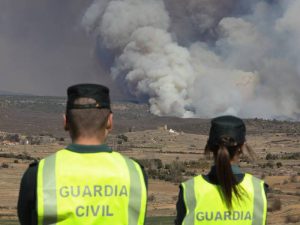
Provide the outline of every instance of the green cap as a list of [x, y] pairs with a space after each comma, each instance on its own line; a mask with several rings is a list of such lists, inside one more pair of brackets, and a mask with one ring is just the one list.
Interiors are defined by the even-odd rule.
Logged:
[[245, 142], [246, 128], [244, 122], [240, 118], [232, 116], [221, 116], [216, 118], [215, 118], [211, 121], [211, 125], [208, 142], [211, 145], [218, 145], [219, 142], [221, 137], [226, 136], [231, 138], [235, 140], [238, 144], [242, 144]]
[[[111, 109], [110, 104], [109, 89], [105, 86], [97, 84], [78, 84], [68, 88], [67, 93], [68, 97], [67, 104], [67, 109], [89, 109], [96, 108], [100, 109], [104, 108]], [[74, 103], [77, 98], [89, 98], [93, 99], [97, 102], [93, 104], [87, 104], [83, 105], [77, 104]]]

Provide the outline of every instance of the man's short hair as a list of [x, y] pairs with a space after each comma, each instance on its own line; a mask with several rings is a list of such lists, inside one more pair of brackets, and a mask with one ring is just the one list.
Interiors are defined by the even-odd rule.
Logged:
[[[89, 137], [97, 135], [101, 133], [107, 124], [108, 118], [111, 112], [110, 109], [104, 108], [100, 109], [96, 108], [91, 108], [89, 109], [67, 109], [66, 113], [67, 125], [72, 139], [75, 139], [79, 137]], [[74, 101], [75, 105], [80, 105], [95, 104], [96, 102], [93, 98], [88, 98], [82, 97], [84, 98], [79, 98]]]

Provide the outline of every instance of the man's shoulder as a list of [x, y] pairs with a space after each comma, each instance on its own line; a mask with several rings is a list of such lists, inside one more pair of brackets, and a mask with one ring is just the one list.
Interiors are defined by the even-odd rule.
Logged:
[[112, 154], [116, 154], [122, 157], [127, 161], [140, 165], [142, 167], [143, 167], [139, 161], [138, 159], [130, 157], [118, 152], [114, 151], [112, 151]]
[[249, 178], [248, 179], [253, 181], [251, 182], [256, 182], [261, 183], [261, 182], [265, 183], [264, 180], [256, 176], [249, 173], [245, 173], [245, 178]]
[[39, 161], [37, 160], [33, 160], [35, 161], [30, 162], [24, 174], [25, 175], [29, 173], [33, 173], [32, 172], [37, 170], [39, 163]]
[[35, 160], [29, 164], [29, 168], [33, 168], [38, 166], [39, 162], [38, 160]]
[[36, 161], [31, 162], [26, 170], [23, 175], [22, 180], [26, 183], [30, 185], [32, 182], [36, 180], [37, 174], [38, 169], [39, 161], [35, 160]]
[[54, 158], [59, 154], [67, 151], [68, 153], [68, 149], [64, 148], [61, 148], [56, 151], [46, 156], [41, 159], [39, 160], [41, 161], [36, 162], [39, 164], [40, 162], [45, 160], [48, 159]]

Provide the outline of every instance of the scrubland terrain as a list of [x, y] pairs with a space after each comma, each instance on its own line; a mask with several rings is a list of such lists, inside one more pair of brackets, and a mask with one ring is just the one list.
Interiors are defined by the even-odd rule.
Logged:
[[[157, 117], [150, 114], [147, 105], [143, 105], [131, 103], [116, 103], [113, 107], [116, 128], [107, 141], [108, 144], [116, 150], [137, 160], [144, 165], [149, 177], [149, 203], [147, 215], [151, 218], [149, 223], [158, 224], [167, 224], [171, 219], [164, 216], [176, 216], [175, 205], [177, 200], [178, 188], [179, 183], [197, 174], [206, 174], [212, 164], [211, 160], [204, 156], [203, 151], [206, 142], [209, 125], [209, 119], [182, 119], [166, 117]], [[46, 156], [67, 145], [69, 141], [61, 126], [65, 99], [61, 98], [47, 97], [1, 96], [0, 101], [0, 150], [0, 224], [12, 224], [8, 221], [16, 221], [16, 207], [20, 180], [29, 163]], [[247, 140], [257, 154], [255, 160], [251, 161], [247, 155], [243, 156], [240, 165], [243, 171], [251, 173], [264, 180], [269, 184], [268, 203], [268, 224], [300, 224], [300, 122], [269, 121], [257, 119], [246, 120], [248, 131]]]

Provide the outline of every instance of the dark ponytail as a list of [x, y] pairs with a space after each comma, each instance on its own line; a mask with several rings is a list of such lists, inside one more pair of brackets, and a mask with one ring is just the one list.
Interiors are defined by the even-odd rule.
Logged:
[[236, 186], [237, 182], [236, 178], [232, 171], [231, 165], [231, 161], [233, 157], [237, 154], [237, 151], [241, 151], [242, 146], [237, 144], [232, 138], [227, 137], [223, 137], [219, 140], [219, 144], [211, 146], [207, 145], [206, 148], [206, 152], [212, 151], [214, 155], [217, 177], [220, 187], [220, 193], [228, 209], [232, 209], [232, 202], [233, 194], [240, 199], [241, 197], [240, 189]]
[[221, 188], [222, 194], [222, 196], [228, 208], [231, 209], [232, 207], [232, 193], [235, 193], [236, 196], [240, 196], [238, 190], [236, 186], [237, 182], [235, 177], [232, 171], [231, 164], [230, 160], [231, 160], [229, 151], [228, 150], [226, 146], [222, 145], [221, 145], [217, 153], [216, 160], [216, 167], [217, 177]]

